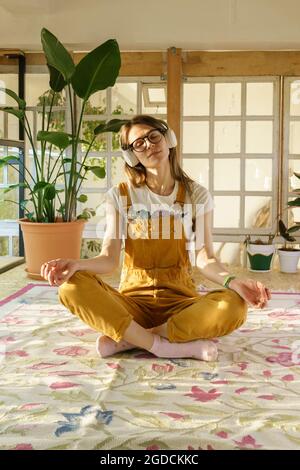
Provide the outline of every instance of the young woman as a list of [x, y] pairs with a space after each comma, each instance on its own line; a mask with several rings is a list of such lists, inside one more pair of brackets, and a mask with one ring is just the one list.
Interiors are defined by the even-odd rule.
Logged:
[[[177, 161], [175, 134], [164, 121], [148, 116], [140, 115], [133, 118], [121, 129], [121, 142], [128, 181], [112, 188], [107, 195], [107, 227], [100, 255], [88, 260], [59, 259], [46, 262], [41, 269], [41, 274], [50, 284], [59, 286], [59, 298], [64, 305], [91, 327], [102, 333], [96, 343], [97, 352], [102, 358], [135, 347], [146, 349], [159, 357], [189, 357], [208, 361], [217, 360], [217, 345], [211, 339], [228, 334], [240, 327], [246, 318], [247, 303], [263, 309], [270, 297], [270, 292], [264, 285], [251, 279], [243, 280], [232, 276], [214, 256], [211, 230], [213, 205], [209, 192], [186, 175]], [[189, 253], [194, 250], [196, 264], [202, 274], [223, 288], [204, 294], [197, 293], [191, 274], [191, 265]], [[113, 288], [103, 281], [99, 275], [112, 272], [119, 264], [122, 239], [125, 239], [125, 252], [119, 290]]]

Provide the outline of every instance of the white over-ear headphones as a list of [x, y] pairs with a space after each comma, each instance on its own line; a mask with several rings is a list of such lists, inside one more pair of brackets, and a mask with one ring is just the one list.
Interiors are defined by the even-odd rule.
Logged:
[[[132, 167], [136, 166], [139, 162], [139, 160], [131, 149], [122, 148], [122, 155], [125, 161], [128, 165]], [[166, 140], [166, 142], [168, 146], [168, 148], [173, 148], [177, 146], [177, 141], [175, 133], [171, 128], [167, 128], [165, 132], [163, 134]]]

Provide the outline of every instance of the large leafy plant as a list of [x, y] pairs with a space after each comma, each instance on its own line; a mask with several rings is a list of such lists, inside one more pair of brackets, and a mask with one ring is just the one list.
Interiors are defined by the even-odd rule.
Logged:
[[[114, 85], [119, 73], [121, 62], [118, 44], [115, 40], [110, 39], [88, 53], [76, 66], [71, 56], [64, 46], [51, 32], [44, 28], [41, 32], [41, 40], [50, 75], [50, 89], [49, 96], [42, 97], [42, 126], [35, 137], [30, 125], [26, 110], [26, 102], [10, 89], [0, 89], [16, 102], [16, 107], [0, 107], [2, 111], [14, 115], [19, 121], [24, 129], [32, 151], [34, 172], [29, 167], [20, 165], [16, 166], [12, 163], [21, 163], [20, 158], [15, 156], [7, 156], [0, 159], [0, 166], [10, 165], [17, 171], [21, 173], [24, 182], [10, 185], [5, 192], [21, 186], [25, 188], [26, 194], [25, 201], [19, 201], [25, 212], [26, 218], [33, 222], [55, 222], [59, 216], [65, 223], [80, 218], [89, 218], [96, 213], [91, 209], [84, 209], [82, 213], [76, 217], [76, 206], [77, 202], [85, 203], [88, 199], [85, 194], [79, 194], [83, 182], [89, 172], [100, 178], [105, 178], [105, 170], [103, 166], [87, 164], [87, 157], [98, 135], [108, 132], [118, 132], [124, 121], [115, 119], [102, 123], [94, 128], [92, 136], [88, 141], [81, 138], [84, 113], [91, 95]], [[53, 107], [63, 89], [66, 89], [71, 118], [71, 133], [67, 133], [60, 130], [53, 130], [52, 122], [53, 118]], [[80, 144], [85, 148], [81, 162], [78, 158]], [[75, 97], [80, 98], [81, 108], [77, 113]], [[59, 181], [63, 181], [64, 188], [59, 188]], [[60, 193], [65, 193], [63, 202]]]

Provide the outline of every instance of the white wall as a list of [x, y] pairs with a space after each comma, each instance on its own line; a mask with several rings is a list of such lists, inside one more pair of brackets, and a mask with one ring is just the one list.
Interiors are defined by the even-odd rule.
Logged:
[[0, 0], [0, 48], [20, 48], [24, 50], [40, 50], [40, 30], [44, 26], [51, 30], [66, 45], [74, 50], [89, 50], [110, 37], [118, 40], [121, 50], [164, 50], [171, 46], [180, 47], [187, 50], [255, 50], [300, 49], [300, 0], [294, 0], [81, 0]]

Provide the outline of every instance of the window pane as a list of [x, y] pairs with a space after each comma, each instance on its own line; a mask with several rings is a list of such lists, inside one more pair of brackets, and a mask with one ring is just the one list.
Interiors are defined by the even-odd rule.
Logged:
[[246, 153], [272, 153], [273, 145], [273, 123], [270, 121], [246, 121]]
[[209, 115], [210, 86], [209, 84], [201, 83], [194, 83], [190, 84], [183, 84], [183, 116], [198, 116]]
[[[107, 177], [102, 178], [98, 178], [92, 171], [90, 171], [84, 176], [88, 179], [83, 181], [82, 187], [97, 188], [106, 188], [107, 186]], [[93, 166], [102, 167], [106, 170], [106, 158], [90, 157], [86, 159], [85, 163], [88, 165]]]
[[300, 154], [300, 121], [292, 121], [290, 122], [289, 131], [289, 153], [292, 154]]
[[207, 188], [209, 187], [209, 160], [207, 159], [183, 158], [183, 170], [194, 180], [198, 183]]
[[[51, 114], [49, 127], [49, 131], [54, 131], [65, 132], [65, 111], [63, 110], [61, 111], [52, 111]], [[43, 116], [42, 111], [36, 111], [36, 119], [37, 131], [42, 130], [42, 120]], [[31, 112], [27, 115], [31, 117], [30, 118], [31, 125], [32, 125], [34, 112]], [[46, 113], [45, 118], [45, 123], [47, 126], [48, 119], [49, 117], [49, 113]]]
[[300, 173], [300, 159], [289, 159], [289, 191], [292, 191], [298, 188], [300, 188], [300, 180], [294, 174], [294, 172], [299, 173]]
[[19, 123], [18, 118], [10, 114], [0, 111], [0, 138], [5, 139], [18, 140], [19, 138]]
[[137, 110], [137, 83], [116, 83], [112, 89], [112, 114], [136, 114]]
[[290, 85], [290, 115], [293, 116], [300, 116], [300, 80], [294, 80]]
[[[289, 227], [296, 223], [300, 223], [300, 208], [298, 207], [293, 207], [288, 210], [288, 225]], [[299, 235], [299, 233], [297, 231], [295, 234], [291, 234], [292, 236], [295, 235]], [[289, 201], [293, 200], [294, 198], [291, 197], [290, 199], [289, 197]]]
[[218, 121], [214, 123], [215, 136], [214, 137], [214, 153], [240, 153], [240, 133], [241, 125], [240, 121]]
[[[142, 114], [148, 114], [152, 115], [161, 114], [165, 114], [167, 113], [167, 109], [166, 105], [161, 105], [157, 104], [152, 106], [148, 106], [146, 101], [146, 104], [145, 102], [144, 95], [142, 92], [141, 96], [142, 102]], [[166, 85], [162, 83], [162, 87], [164, 87]], [[158, 84], [161, 82], [157, 82]], [[137, 92], [136, 90], [136, 94], [137, 96]], [[150, 86], [152, 84], [151, 82]]]
[[241, 115], [241, 83], [221, 83], [215, 85], [215, 115], [219, 116], [234, 115]]
[[183, 122], [183, 153], [209, 153], [209, 121], [198, 121], [196, 122]]
[[246, 105], [246, 115], [273, 115], [273, 83], [247, 83]]
[[[214, 159], [214, 190], [240, 190], [240, 158], [230, 159]], [[228, 175], [228, 171], [230, 168], [230, 178]]]
[[16, 201], [17, 202], [19, 201], [18, 188], [14, 189], [13, 189], [8, 193], [4, 193], [4, 189], [0, 189], [0, 219], [18, 219], [19, 215], [19, 211], [18, 204], [16, 204], [12, 202], [7, 202], [6, 200]]
[[[38, 74], [31, 73], [26, 75], [25, 86], [25, 91], [26, 103], [28, 107], [35, 106], [42, 106], [42, 98], [45, 93], [50, 89], [49, 81], [49, 77], [48, 73], [42, 73]], [[50, 105], [50, 96], [48, 92], [46, 97], [45, 95], [46, 103]], [[54, 104], [57, 105], [57, 103]]]
[[[19, 174], [17, 170], [19, 169], [19, 166], [17, 165], [12, 166], [8, 166], [7, 170], [8, 172], [8, 184], [14, 184], [19, 183]], [[9, 192], [8, 194], [10, 194]]]
[[[7, 256], [9, 253], [9, 237], [0, 237], [0, 256]], [[1, 212], [0, 214], [0, 218], [2, 218], [1, 216]]]
[[245, 228], [271, 228], [272, 201], [272, 197], [256, 196], [245, 196]]
[[[94, 129], [100, 124], [105, 122], [106, 121], [86, 120], [83, 123], [82, 127], [82, 131], [83, 135], [82, 138], [88, 142], [91, 142], [94, 136]], [[104, 134], [100, 134], [97, 136], [95, 141], [91, 148], [91, 151], [103, 151], [107, 150], [107, 135], [106, 133]], [[83, 152], [87, 150], [89, 146], [88, 144], [84, 143], [82, 143], [82, 150]]]
[[246, 170], [245, 187], [246, 191], [272, 191], [272, 159], [246, 159]]
[[111, 168], [112, 180], [112, 185], [115, 185], [125, 180], [126, 179], [125, 172], [124, 167], [125, 169], [124, 161], [122, 157], [112, 157], [112, 164]]
[[[86, 207], [94, 209], [96, 211], [96, 215], [92, 217], [89, 219], [89, 223], [93, 224], [97, 224], [102, 222], [101, 221], [105, 216], [105, 206], [104, 202], [105, 198], [105, 194], [103, 193], [87, 193], [88, 199], [86, 203], [78, 203], [78, 209], [77, 211], [79, 215], [83, 210]], [[87, 194], [84, 191], [83, 192], [83, 194]]]
[[[6, 88], [10, 89], [16, 93], [17, 95], [18, 93], [18, 74], [6, 74], [0, 73], [0, 88]], [[4, 92], [0, 92], [0, 106], [11, 106], [15, 107], [16, 105], [16, 101], [11, 97], [5, 93]]]
[[104, 114], [105, 114], [107, 109], [106, 98], [106, 90], [101, 90], [91, 95], [87, 102], [85, 110], [85, 115]]
[[215, 209], [214, 210], [214, 228], [239, 228], [240, 212], [240, 196], [214, 196]]

